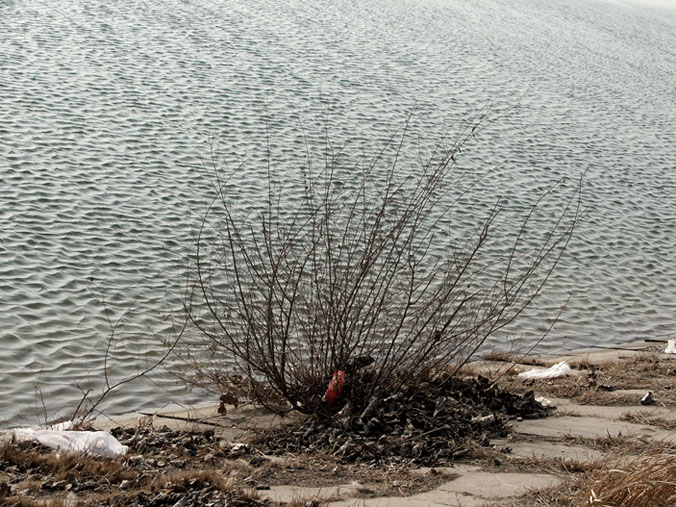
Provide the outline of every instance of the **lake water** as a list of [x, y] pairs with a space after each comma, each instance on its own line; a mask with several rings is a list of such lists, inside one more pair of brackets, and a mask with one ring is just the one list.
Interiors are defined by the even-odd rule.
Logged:
[[[676, 6], [665, 1], [538, 0], [262, 1], [0, 0], [0, 425], [32, 424], [74, 408], [84, 388], [100, 388], [108, 336], [115, 329], [109, 372], [113, 381], [140, 369], [160, 353], [159, 340], [171, 335], [173, 313], [180, 301], [182, 265], [192, 246], [192, 235], [211, 188], [202, 164], [216, 145], [229, 167], [254, 167], [240, 179], [242, 199], [254, 199], [261, 187], [254, 170], [266, 144], [266, 128], [282, 165], [303, 148], [301, 124], [312, 137], [326, 125], [336, 143], [351, 139], [369, 152], [383, 142], [415, 107], [411, 141], [420, 146], [489, 106], [493, 120], [462, 160], [463, 167], [494, 168], [473, 194], [476, 203], [492, 202], [499, 194], [507, 206], [527, 205], [547, 185], [564, 176], [573, 180], [586, 170], [583, 201], [588, 211], [542, 303], [522, 319], [498, 345], [508, 348], [538, 334], [556, 307], [570, 295], [567, 309], [539, 351], [563, 350], [592, 345], [610, 346], [676, 334]], [[189, 404], [204, 399], [204, 393], [184, 391], [163, 369], [151, 379], [120, 390], [111, 400], [112, 410], [160, 407], [171, 400]]]

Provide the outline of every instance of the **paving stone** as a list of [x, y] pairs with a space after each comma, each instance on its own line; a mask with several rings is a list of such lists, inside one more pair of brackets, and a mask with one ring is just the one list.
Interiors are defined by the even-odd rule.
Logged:
[[621, 435], [626, 436], [635, 435], [658, 439], [666, 437], [669, 433], [650, 426], [606, 419], [598, 417], [588, 417], [564, 416], [533, 420], [526, 420], [514, 423], [513, 429], [519, 433], [544, 437], [556, 437], [569, 436], [588, 438], [615, 437]]
[[540, 489], [558, 484], [560, 480], [556, 477], [548, 474], [516, 473], [471, 472], [446, 483], [435, 490], [415, 496], [414, 498], [419, 498], [439, 492], [444, 492], [455, 494], [478, 496], [489, 499], [504, 498], [523, 494], [527, 489]]
[[[614, 406], [581, 405], [567, 399], [556, 398], [550, 398], [551, 403], [560, 411], [566, 412], [571, 415], [597, 417], [605, 419], [616, 420], [628, 413], [634, 413], [649, 417], [662, 418], [673, 420], [676, 419], [676, 410], [658, 406], [646, 406], [638, 404], [636, 405]], [[641, 392], [645, 395], [645, 390]], [[556, 417], [556, 411], [553, 416]]]
[[413, 472], [423, 474], [427, 473], [433, 468], [439, 472], [445, 472], [451, 474], [463, 474], [477, 471], [481, 471], [481, 467], [474, 465], [463, 463], [454, 463], [453, 466], [445, 467], [420, 467]]
[[325, 487], [306, 487], [282, 485], [283, 486], [274, 486], [267, 490], [258, 491], [262, 496], [273, 501], [288, 503], [299, 500], [324, 500], [337, 499], [353, 497], [361, 486], [360, 483], [355, 483], [348, 485]]
[[566, 445], [562, 443], [556, 443], [544, 441], [517, 441], [497, 440], [492, 443], [498, 447], [511, 447], [511, 455], [526, 458], [560, 459], [586, 463], [592, 462], [603, 458], [604, 454], [597, 450], [581, 446], [573, 445]]
[[572, 352], [574, 353], [563, 355], [547, 355], [539, 356], [538, 359], [544, 360], [552, 364], [562, 361], [573, 362], [585, 361], [594, 364], [599, 364], [611, 361], [616, 361], [626, 359], [631, 359], [651, 352], [650, 347], [643, 344], [638, 344], [634, 350], [627, 350], [632, 346], [623, 346], [623, 349], [588, 349]]
[[402, 507], [406, 506], [415, 507], [434, 507], [461, 506], [466, 507], [481, 506], [488, 502], [519, 496], [531, 489], [537, 489], [549, 487], [560, 483], [560, 479], [552, 475], [544, 474], [520, 473], [495, 473], [478, 471], [477, 467], [468, 466], [463, 472], [461, 476], [448, 482], [433, 490], [404, 498], [400, 497], [385, 497], [369, 499], [345, 499], [330, 503], [330, 507]]
[[[457, 503], [453, 504], [432, 502], [428, 500], [419, 500], [412, 497], [382, 497], [378, 498], [345, 500], [327, 503], [329, 507], [426, 507], [469, 506], [480, 505], [482, 504]], [[481, 503], [486, 503], [483, 499]]]

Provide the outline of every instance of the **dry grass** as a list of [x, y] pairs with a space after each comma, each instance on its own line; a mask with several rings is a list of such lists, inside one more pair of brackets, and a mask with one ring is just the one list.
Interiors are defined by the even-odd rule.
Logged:
[[267, 463], [251, 472], [251, 476], [258, 482], [273, 486], [291, 484], [304, 487], [323, 487], [338, 486], [351, 483], [356, 479], [364, 486], [359, 492], [359, 497], [368, 498], [383, 496], [406, 496], [430, 490], [452, 479], [453, 475], [443, 470], [431, 470], [424, 474], [418, 473], [409, 467], [401, 466], [374, 466], [363, 464], [349, 464], [339, 462], [335, 456], [319, 453], [311, 455], [303, 454], [285, 456], [281, 459]]
[[[377, 467], [360, 464], [345, 464], [328, 455], [290, 455], [253, 465], [248, 458], [230, 459], [215, 453], [206, 461], [202, 448], [192, 457], [181, 458], [172, 447], [173, 460], [165, 451], [155, 461], [164, 460], [167, 465], [146, 467], [157, 455], [146, 455], [141, 470], [137, 465], [139, 456], [111, 459], [59, 453], [30, 442], [13, 443], [7, 442], [0, 445], [0, 505], [50, 506], [141, 505], [163, 492], [174, 495], [209, 489], [220, 492], [228, 498], [238, 502], [232, 505], [282, 505], [268, 500], [260, 500], [252, 488], [292, 484], [296, 486], [317, 487], [338, 486], [351, 483], [357, 478], [363, 486], [357, 493], [357, 498], [369, 498], [383, 496], [407, 496], [432, 489], [451, 479], [454, 475], [443, 470], [431, 470], [421, 473], [406, 467]], [[326, 499], [307, 498], [294, 500], [290, 504], [321, 506]]]
[[540, 507], [544, 506], [549, 507], [572, 507], [577, 504], [572, 503], [572, 499], [577, 493], [577, 488], [575, 485], [575, 479], [565, 480], [559, 485], [541, 489], [529, 492], [515, 499], [502, 500], [498, 503], [487, 503], [483, 507]]
[[655, 507], [676, 505], [676, 446], [661, 442], [641, 441], [626, 437], [606, 437], [582, 442], [578, 439], [568, 439], [577, 443], [609, 451], [609, 458], [588, 463], [554, 459], [529, 459], [517, 458], [507, 467], [501, 467], [501, 471], [511, 471], [515, 468], [521, 472], [553, 473], [562, 478], [562, 483], [553, 487], [531, 491], [517, 498], [489, 505], [504, 507], [562, 506], [573, 507], [588, 505], [603, 507]]
[[72, 507], [73, 503], [68, 501], [65, 499], [55, 499], [53, 498], [40, 500], [31, 498], [16, 496], [10, 496], [6, 497], [0, 496], [1, 506], [10, 505], [13, 507]]
[[[220, 462], [217, 467], [204, 464], [184, 469], [173, 468], [169, 466], [165, 469], [152, 472], [138, 472], [126, 458], [103, 458], [71, 453], [60, 453], [29, 442], [13, 443], [4, 441], [0, 446], [0, 505], [16, 505], [30, 507], [45, 506], [136, 505], [140, 496], [163, 490], [179, 492], [202, 485], [225, 493], [240, 500], [245, 499], [257, 500], [256, 492], [248, 490], [237, 463]], [[85, 489], [77, 489], [77, 499], [68, 498], [69, 492], [76, 492], [76, 485], [86, 485]]]
[[653, 417], [648, 414], [634, 411], [635, 412], [625, 412], [620, 418], [619, 420], [634, 423], [648, 425], [671, 431], [676, 431], [676, 421], [671, 420], [661, 417]]
[[70, 481], [76, 476], [81, 479], [97, 478], [105, 475], [110, 482], [119, 482], [123, 480], [132, 478], [135, 474], [131, 471], [122, 469], [122, 458], [110, 459], [98, 458], [82, 454], [49, 452], [45, 453], [42, 447], [29, 443], [23, 443], [15, 444], [11, 442], [5, 442], [0, 445], [0, 460], [5, 465], [15, 465], [21, 470], [33, 470], [52, 477], [56, 481]]
[[672, 506], [676, 504], [676, 451], [672, 448], [666, 448], [657, 453], [652, 449], [634, 457], [623, 455], [609, 462], [604, 469], [594, 472], [580, 484], [578, 493], [575, 498], [576, 505], [621, 506], [643, 507]]

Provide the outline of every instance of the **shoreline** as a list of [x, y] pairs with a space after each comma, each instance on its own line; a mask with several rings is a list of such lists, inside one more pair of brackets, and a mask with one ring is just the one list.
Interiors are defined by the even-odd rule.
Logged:
[[[218, 483], [222, 495], [236, 494], [245, 499], [241, 505], [307, 505], [339, 507], [445, 507], [456, 505], [535, 506], [547, 498], [547, 505], [579, 505], [575, 499], [588, 498], [588, 489], [601, 496], [614, 494], [613, 483], [636, 471], [647, 475], [655, 470], [671, 471], [670, 467], [640, 466], [646, 459], [663, 459], [676, 451], [676, 388], [670, 384], [676, 365], [676, 354], [665, 354], [663, 344], [641, 342], [617, 349], [591, 348], [561, 355], [553, 354], [532, 355], [515, 364], [507, 357], [474, 361], [466, 366], [465, 374], [499, 378], [501, 388], [514, 393], [532, 390], [541, 402], [557, 407], [548, 417], [531, 419], [512, 418], [508, 435], [490, 438], [490, 445], [471, 446], [471, 452], [448, 467], [422, 467], [411, 464], [402, 468], [346, 462], [334, 455], [293, 453], [271, 454], [257, 449], [250, 439], [254, 430], [273, 430], [285, 421], [263, 410], [246, 406], [235, 409], [229, 406], [227, 415], [218, 414], [218, 405], [206, 403], [193, 407], [168, 406], [150, 416], [136, 412], [99, 419], [95, 427], [114, 433], [131, 447], [129, 455], [118, 460], [119, 466], [154, 474], [153, 485], [163, 477], [173, 477], [169, 463], [178, 442], [192, 442], [198, 436], [210, 439], [193, 458], [182, 459], [182, 471], [210, 469], [208, 484], [190, 495], [206, 495]], [[565, 360], [572, 367], [570, 374], [549, 379], [524, 379], [517, 374], [538, 367], [545, 368]], [[158, 494], [183, 499], [184, 489], [174, 490], [175, 481], [166, 483]], [[134, 471], [110, 495], [132, 494], [127, 488]], [[147, 456], [144, 441], [153, 442], [168, 442]], [[674, 467], [671, 492], [676, 500], [676, 463]], [[51, 488], [45, 498], [53, 498], [61, 490]], [[647, 391], [654, 394], [651, 402], [643, 403]], [[641, 488], [640, 481], [628, 488]], [[12, 491], [20, 492], [20, 486], [14, 485]], [[224, 483], [219, 477], [229, 477]]]
[[[533, 354], [524, 356], [524, 360], [529, 361], [536, 360], [547, 366], [551, 366], [561, 361], [573, 362], [587, 361], [595, 363], [624, 359], [628, 353], [648, 353], [661, 351], [666, 347], [656, 343], [633, 342], [618, 348], [604, 347], [591, 347], [561, 354], [555, 353]], [[218, 424], [222, 417], [218, 412], [219, 403], [203, 402], [187, 408], [176, 402], [172, 402], [168, 405], [176, 405], [177, 409], [163, 408], [155, 411], [152, 416], [169, 426], [179, 428], [193, 424], [200, 424], [196, 419], [207, 423], [206, 426]], [[116, 425], [126, 427], [137, 422], [140, 418], [149, 417], [150, 410], [123, 413], [115, 416], [106, 416], [100, 429], [110, 429]], [[507, 361], [495, 361], [479, 358], [468, 363], [467, 367], [483, 369], [490, 371], [504, 364]], [[533, 367], [533, 364], [517, 363], [513, 367], [521, 372]], [[252, 421], [264, 417], [257, 413], [257, 409], [252, 409]], [[227, 405], [228, 413], [232, 412], [233, 406]], [[243, 416], [232, 420], [241, 422]], [[513, 356], [519, 358], [519, 353]], [[226, 416], [226, 426], [229, 421]]]
[[[184, 429], [193, 425], [213, 427], [225, 426], [226, 427], [241, 423], [246, 417], [250, 417], [254, 422], [258, 421], [263, 422], [268, 420], [259, 408], [236, 409], [231, 405], [227, 406], [228, 414], [239, 414], [225, 417], [218, 413], [219, 402], [202, 401], [187, 407], [179, 402], [171, 402], [156, 410], [145, 409], [120, 413], [116, 415], [102, 415], [92, 420], [92, 425], [107, 432], [114, 427], [131, 427], [143, 419], [154, 418], [171, 428]], [[655, 353], [663, 351], [666, 345], [666, 339], [663, 346], [661, 342], [649, 342], [639, 341], [616, 347], [596, 346], [563, 353], [534, 353], [523, 356], [519, 354], [508, 354], [488, 352], [484, 356], [489, 357], [496, 356], [520, 359], [513, 367], [520, 372], [532, 368], [535, 361], [549, 367], [561, 361], [573, 362], [586, 361], [597, 363], [622, 359], [629, 353]], [[478, 358], [469, 362], [466, 366], [479, 371], [491, 372], [510, 361], [506, 359], [495, 360]], [[18, 427], [0, 429], [1, 436], [18, 428]], [[38, 424], [30, 427], [37, 428]]]

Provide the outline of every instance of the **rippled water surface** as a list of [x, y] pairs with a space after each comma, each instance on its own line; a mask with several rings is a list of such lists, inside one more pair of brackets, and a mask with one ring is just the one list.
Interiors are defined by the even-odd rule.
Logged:
[[[255, 201], [260, 184], [256, 173], [268, 134], [284, 172], [284, 162], [303, 149], [301, 124], [311, 141], [326, 126], [338, 144], [351, 138], [367, 152], [384, 141], [415, 107], [410, 145], [420, 146], [490, 105], [493, 120], [462, 161], [465, 167], [494, 168], [471, 196], [478, 203], [492, 202], [499, 194], [508, 207], [530, 204], [535, 194], [563, 175], [575, 180], [586, 170], [583, 200], [589, 211], [542, 303], [510, 332], [514, 340], [535, 336], [546, 324], [546, 316], [570, 294], [567, 310], [540, 350], [568, 349], [594, 344], [609, 346], [676, 333], [676, 10], [664, 2], [498, 0], [318, 1], [195, 0], [158, 2], [51, 0], [0, 0], [0, 411], [3, 426], [30, 423], [73, 407], [80, 395], [76, 385], [99, 387], [108, 337], [115, 328], [111, 382], [143, 367], [160, 353], [159, 340], [171, 335], [172, 312], [180, 301], [182, 263], [192, 246], [191, 235], [211, 187], [201, 162], [215, 145], [231, 169], [243, 163], [238, 191], [243, 200]], [[196, 402], [203, 394], [184, 392], [161, 370], [152, 380], [120, 391], [112, 401], [123, 408], [157, 407], [169, 401]], [[458, 228], [472, 226], [459, 217]]]

